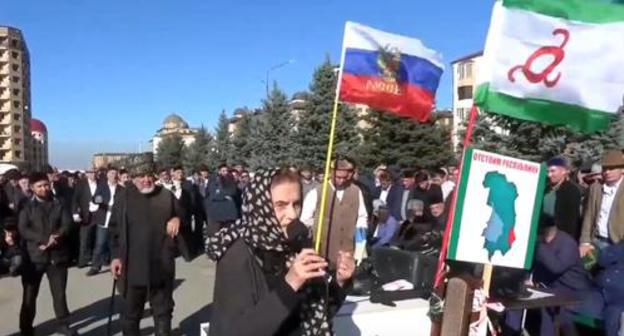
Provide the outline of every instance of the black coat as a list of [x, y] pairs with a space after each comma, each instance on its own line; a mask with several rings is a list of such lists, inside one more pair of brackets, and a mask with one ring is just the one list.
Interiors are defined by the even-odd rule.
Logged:
[[[210, 336], [226, 336], [302, 335], [302, 322], [299, 316], [299, 307], [304, 299], [300, 293], [294, 292], [284, 279], [285, 272], [275, 272], [265, 271], [248, 246], [243, 240], [239, 239], [231, 246], [217, 264], [213, 306], [209, 331]], [[329, 289], [330, 296], [329, 319], [333, 317], [346, 297], [343, 290], [333, 282]], [[279, 256], [274, 256], [274, 259], [280, 260]]]
[[[159, 186], [148, 196], [141, 194], [135, 186], [131, 185], [116, 192], [109, 228], [111, 255], [113, 259], [120, 259], [122, 263], [122, 276], [119, 282], [121, 293], [125, 296], [128, 283], [146, 282], [148, 286], [155, 285], [160, 285], [167, 281], [172, 281], [175, 274], [175, 258], [178, 252], [178, 240], [185, 238], [181, 236], [171, 239], [166, 232], [167, 221], [175, 217], [184, 218], [183, 211], [174, 195], [168, 190]], [[155, 224], [156, 230], [146, 230], [149, 236], [144, 239], [134, 239], [129, 226], [146, 226]], [[147, 273], [138, 276], [142, 279], [128, 279], [128, 274], [133, 274], [132, 267], [136, 267], [147, 266]], [[145, 260], [136, 260], [132, 258], [130, 248], [136, 250], [143, 250], [148, 251]], [[141, 198], [150, 198], [154, 202], [143, 203]], [[181, 227], [180, 232], [188, 231]], [[142, 206], [149, 203], [148, 208]], [[136, 217], [143, 220], [136, 221]]]
[[[25, 242], [27, 252], [30, 260], [34, 263], [46, 263], [61, 264], [69, 262], [69, 233], [71, 229], [72, 221], [69, 209], [58, 199], [54, 198], [50, 201], [43, 203], [33, 198], [28, 201], [19, 215], [18, 227], [20, 235]], [[59, 235], [58, 244], [55, 246], [45, 251], [40, 251], [39, 246], [47, 244], [49, 237], [53, 234]]]
[[581, 213], [580, 213], [582, 198], [582, 194], [580, 188], [571, 181], [567, 180], [561, 184], [556, 193], [555, 212], [555, 224], [557, 228], [567, 233], [578, 242], [581, 234]]
[[[83, 223], [91, 223], [91, 214], [89, 210], [89, 204], [92, 200], [95, 193], [92, 194], [87, 179], [82, 179], [84, 180], [79, 181], [75, 189], [74, 194], [72, 199], [71, 214], [79, 214]], [[97, 193], [97, 187], [96, 190]]]
[[207, 218], [214, 221], [220, 222], [233, 221], [239, 218], [240, 214], [239, 209], [240, 208], [239, 203], [240, 193], [234, 180], [227, 177], [215, 176], [210, 178], [207, 189], [207, 194], [204, 200], [204, 206]]

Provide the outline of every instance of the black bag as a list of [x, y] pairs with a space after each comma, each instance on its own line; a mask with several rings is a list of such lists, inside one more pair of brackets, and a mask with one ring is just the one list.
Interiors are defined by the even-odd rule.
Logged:
[[433, 255], [427, 255], [417, 252], [400, 250], [392, 248], [381, 247], [373, 249], [372, 256], [371, 256], [373, 268], [378, 276], [381, 285], [398, 280], [403, 279], [413, 284], [415, 290], [425, 289], [430, 291], [432, 289], [437, 265], [437, 258]]
[[370, 258], [368, 259], [364, 259], [356, 268], [353, 278], [353, 284], [349, 292], [350, 295], [363, 296], [367, 296], [380, 287], [377, 275], [373, 267], [373, 264]]

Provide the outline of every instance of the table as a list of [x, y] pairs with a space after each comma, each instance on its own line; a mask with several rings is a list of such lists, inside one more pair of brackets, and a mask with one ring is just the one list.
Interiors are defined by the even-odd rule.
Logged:
[[404, 335], [417, 336], [430, 336], [431, 321], [427, 315], [429, 308], [429, 301], [422, 299], [414, 299], [398, 301], [395, 302], [396, 306], [392, 307], [380, 304], [371, 303], [367, 297], [361, 297], [349, 296], [334, 319], [334, 330], [336, 335], [341, 336], [400, 336]]
[[[396, 301], [394, 307], [384, 305], [370, 302], [368, 297], [364, 297], [348, 296], [346, 300], [341, 308], [334, 318], [334, 332], [338, 336], [429, 336], [430, 333], [431, 323], [427, 313], [429, 309], [429, 301], [422, 299], [415, 299]], [[209, 323], [205, 323], [200, 326], [200, 336], [207, 336], [208, 333]]]

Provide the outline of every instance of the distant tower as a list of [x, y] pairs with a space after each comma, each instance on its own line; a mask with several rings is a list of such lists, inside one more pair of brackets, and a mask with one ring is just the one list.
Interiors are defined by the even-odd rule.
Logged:
[[43, 171], [48, 163], [48, 138], [47, 129], [44, 123], [37, 119], [31, 119], [30, 126], [32, 141], [33, 155], [31, 165], [31, 169], [39, 171]]
[[9, 27], [0, 26], [0, 162], [14, 164], [26, 168], [30, 163], [32, 154], [30, 134], [31, 103], [29, 54], [26, 42], [20, 30]]

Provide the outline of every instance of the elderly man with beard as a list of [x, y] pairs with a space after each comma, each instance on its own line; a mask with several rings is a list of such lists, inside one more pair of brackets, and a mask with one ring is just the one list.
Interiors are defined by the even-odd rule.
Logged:
[[171, 322], [174, 305], [173, 292], [175, 273], [176, 242], [181, 223], [180, 218], [184, 218], [183, 211], [173, 193], [155, 183], [153, 164], [144, 163], [132, 169], [134, 184], [126, 188], [115, 201], [109, 225], [112, 257], [111, 272], [119, 284], [119, 289], [124, 300], [121, 321], [123, 335], [140, 335], [139, 325], [143, 314], [145, 301], [149, 300], [153, 313], [156, 336], [171, 335]]

